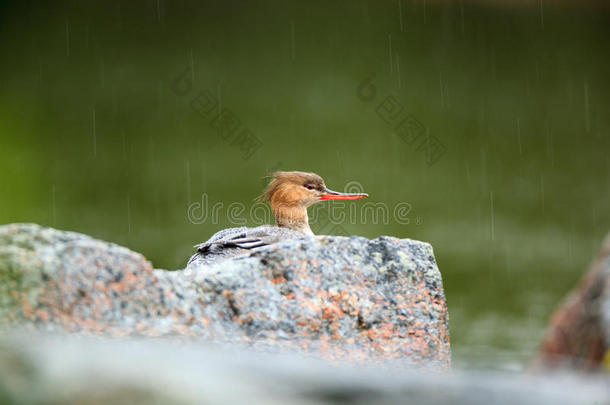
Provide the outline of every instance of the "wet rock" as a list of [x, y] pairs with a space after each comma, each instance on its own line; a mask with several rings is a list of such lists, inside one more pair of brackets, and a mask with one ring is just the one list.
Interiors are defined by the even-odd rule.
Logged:
[[279, 243], [246, 256], [227, 260], [212, 266], [175, 271], [157, 270], [141, 255], [119, 246], [76, 233], [60, 231], [31, 224], [15, 224], [0, 227], [0, 276], [2, 280], [0, 318], [6, 324], [26, 324], [47, 330], [63, 330], [115, 336], [134, 335], [157, 336], [179, 335], [244, 345], [264, 351], [296, 351], [326, 358], [361, 360], [370, 361], [396, 359], [409, 364], [444, 368], [450, 365], [448, 314], [440, 274], [430, 245], [422, 242], [386, 237], [370, 240], [360, 237], [337, 237], [325, 236]]
[[534, 369], [556, 369], [567, 368], [585, 371], [595, 371], [599, 370], [605, 357], [610, 346], [610, 233], [604, 242], [600, 251], [588, 272], [583, 276], [578, 285], [563, 301], [554, 312], [550, 320], [548, 329], [543, 339], [540, 350], [533, 363]]

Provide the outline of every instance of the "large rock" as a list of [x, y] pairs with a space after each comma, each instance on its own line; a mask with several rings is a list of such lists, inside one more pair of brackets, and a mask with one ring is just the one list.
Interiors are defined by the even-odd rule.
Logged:
[[[550, 369], [567, 368], [585, 371], [598, 371], [603, 364], [604, 358], [610, 360], [608, 349], [610, 345], [610, 233], [606, 238], [598, 255], [588, 272], [581, 279], [578, 286], [571, 292], [567, 296], [554, 312], [552, 316], [538, 354], [534, 360], [533, 365], [535, 369]], [[605, 367], [609, 369], [610, 363], [606, 361]]]
[[243, 257], [228, 260], [212, 266], [178, 271], [155, 270], [143, 256], [120, 246], [96, 240], [85, 235], [27, 224], [0, 226], [0, 318], [10, 324], [25, 323], [49, 330], [63, 330], [118, 336], [139, 334], [148, 336], [185, 335], [241, 344], [272, 351], [296, 350], [323, 357], [374, 360], [398, 359], [421, 365], [447, 367], [450, 363], [448, 316], [441, 278], [430, 244], [411, 240], [382, 237], [372, 240], [359, 237], [316, 237], [304, 240], [280, 243]]

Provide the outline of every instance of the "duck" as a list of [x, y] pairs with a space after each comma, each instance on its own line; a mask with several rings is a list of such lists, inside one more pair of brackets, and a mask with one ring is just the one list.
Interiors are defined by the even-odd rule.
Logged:
[[262, 248], [284, 240], [307, 238], [314, 236], [309, 224], [307, 209], [314, 204], [330, 200], [351, 200], [367, 198], [368, 193], [349, 193], [339, 192], [328, 189], [322, 177], [315, 173], [298, 171], [277, 171], [269, 174], [270, 180], [263, 193], [257, 200], [269, 202], [275, 221], [275, 225], [263, 225], [255, 227], [240, 227], [223, 229], [216, 233], [205, 242], [195, 245], [196, 251], [187, 262], [187, 268], [211, 265], [225, 259], [248, 254]]

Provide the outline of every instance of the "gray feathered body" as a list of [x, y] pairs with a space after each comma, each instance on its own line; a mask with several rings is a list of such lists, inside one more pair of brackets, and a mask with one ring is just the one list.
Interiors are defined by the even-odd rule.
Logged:
[[214, 234], [210, 239], [205, 242], [195, 246], [198, 251], [188, 260], [187, 267], [192, 267], [209, 265], [228, 258], [248, 254], [254, 250], [284, 240], [304, 238], [311, 236], [302, 232], [288, 228], [269, 225], [264, 225], [253, 228], [243, 227], [224, 229]]

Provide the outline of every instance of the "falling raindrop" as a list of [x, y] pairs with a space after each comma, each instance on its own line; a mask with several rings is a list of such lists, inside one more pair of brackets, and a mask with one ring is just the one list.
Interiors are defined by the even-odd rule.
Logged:
[[488, 280], [490, 284], [493, 284], [494, 282], [493, 271], [494, 264], [493, 266], [493, 248], [490, 248], [488, 252], [488, 274], [489, 278]]
[[103, 89], [105, 82], [105, 68], [104, 59], [102, 56], [100, 59], [100, 84]]
[[93, 136], [93, 152], [95, 158], [97, 156], [97, 152], [96, 127], [96, 114], [95, 107], [93, 107], [92, 112], [92, 126], [93, 132], [92, 130]]
[[585, 121], [586, 133], [590, 132], [591, 127], [590, 126], [590, 122], [589, 101], [589, 97], [588, 82], [585, 78], [584, 85], [584, 95], [585, 117]]
[[511, 257], [511, 253], [510, 244], [506, 242], [505, 249], [505, 261], [507, 278], [510, 280], [512, 272], [510, 259]]
[[477, 201], [476, 208], [476, 216], [477, 222], [476, 220], [477, 225], [476, 230], [477, 228], [477, 234], [482, 236], [483, 232], [482, 212], [482, 209], [480, 201]]
[[66, 56], [70, 56], [70, 33], [69, 20], [67, 17], [65, 23], [66, 43]]
[[113, 84], [111, 88], [112, 106], [112, 111], [113, 117], [117, 118], [119, 111], [119, 97], [117, 93], [117, 89], [116, 84]]
[[160, 224], [160, 196], [159, 187], [155, 187], [154, 194], [154, 210], [155, 224], [158, 225]]
[[399, 19], [400, 29], [401, 32], [403, 32], [403, 25], [402, 8], [402, 0], [398, 0]]
[[494, 220], [494, 202], [493, 191], [490, 191], [490, 228], [491, 240], [494, 241], [495, 237], [495, 232], [494, 225], [495, 227]]
[[519, 154], [522, 155], [522, 150], [521, 135], [520, 120], [518, 117], [516, 121], [517, 125], [517, 132], [518, 144]]
[[393, 69], [392, 50], [392, 43], [391, 34], [388, 35], [389, 43], [389, 59], [390, 69], [390, 73], [393, 73]]
[[442, 72], [439, 72], [439, 82], [440, 94], [441, 108], [443, 108], [445, 107], [444, 94], [443, 85]]
[[291, 60], [295, 60], [295, 46], [296, 48], [295, 39], [295, 27], [294, 20], [291, 20], [290, 24], [291, 26]]
[[187, 202], [190, 206], [191, 200], [191, 179], [190, 166], [190, 162], [188, 159], [186, 162], [186, 180]]
[[427, 0], [424, 0], [423, 5], [423, 19], [424, 25], [426, 24], [427, 12]]
[[399, 55], [400, 54], [396, 53], [396, 66], [398, 85], [399, 90], [401, 87], [401, 79], [400, 68], [399, 59]]
[[164, 84], [161, 80], [157, 83], [156, 94], [156, 101], [155, 108], [156, 106], [157, 117], [161, 117], [161, 111], [163, 103], [163, 92]]
[[52, 225], [55, 226], [56, 226], [56, 187], [54, 183], [52, 185]]
[[126, 203], [127, 201], [127, 216], [128, 234], [128, 238], [131, 232], [131, 214], [130, 201], [130, 197], [128, 194], [127, 198]]
[[572, 267], [572, 240], [574, 237], [574, 219], [571, 220], [572, 224], [570, 228], [570, 232], [568, 235], [568, 267]]
[[339, 149], [337, 149], [336, 152], [337, 158], [337, 162], [339, 169], [339, 174], [341, 179], [345, 179], [345, 172], [342, 158], [341, 157], [341, 153]]
[[191, 79], [194, 84], [195, 78], [195, 74], [194, 61], [193, 50], [191, 47], [190, 52], [190, 63]]
[[121, 131], [122, 137], [122, 144], [123, 160], [126, 161], [127, 161], [127, 153], [126, 140], [126, 136], [124, 131]]
[[539, 0], [539, 4], [540, 22], [541, 28], [544, 32], [544, 16], [543, 1], [541, 0]]
[[542, 214], [544, 217], [545, 213], [545, 194], [544, 181], [544, 177], [542, 173], [540, 175], [540, 182], [541, 202]]
[[481, 168], [480, 170], [481, 174], [481, 185], [483, 192], [487, 192], [485, 191], [488, 190], [488, 174], [487, 153], [486, 146], [482, 146], [480, 150], [480, 154]]
[[202, 190], [207, 190], [207, 171], [206, 160], [204, 159], [199, 159], [201, 165], [200, 170], [201, 168], [201, 184]]
[[551, 166], [554, 166], [554, 141], [552, 132], [550, 130], [548, 121], [546, 121], [546, 139], [547, 153], [550, 157], [551, 161]]
[[492, 78], [495, 82], [496, 78], [496, 61], [495, 48], [492, 44], [491, 49], [491, 53], [490, 57], [491, 61], [491, 70]]
[[221, 84], [217, 85], [217, 91], [218, 109], [218, 113], [220, 114], [222, 110], [222, 105], [221, 88]]
[[[601, 128], [601, 121], [603, 117], [603, 116], [600, 112], [600, 104], [596, 105], [594, 116], [596, 117], [595, 124], [596, 128]], [[602, 131], [598, 129], [595, 133], [596, 137], [601, 141], [603, 138]]]
[[607, 178], [608, 194], [610, 194], [610, 156], [606, 156], [606, 168]]
[[464, 9], [463, 0], [460, 0], [460, 8], [461, 26], [461, 31], [463, 35], [465, 31], [464, 16]]

